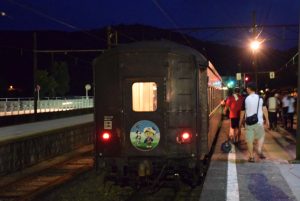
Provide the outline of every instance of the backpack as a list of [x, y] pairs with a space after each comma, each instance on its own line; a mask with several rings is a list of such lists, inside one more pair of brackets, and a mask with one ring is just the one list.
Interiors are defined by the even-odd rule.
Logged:
[[221, 150], [225, 153], [229, 153], [231, 151], [232, 147], [232, 146], [229, 140], [227, 140], [221, 144]]

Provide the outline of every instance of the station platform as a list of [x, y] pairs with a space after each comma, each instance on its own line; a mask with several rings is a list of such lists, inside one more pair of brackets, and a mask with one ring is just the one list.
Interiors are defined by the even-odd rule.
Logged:
[[89, 149], [84, 149], [84, 152], [91, 151], [93, 142], [94, 128], [93, 114], [86, 114], [77, 116], [62, 118], [53, 120], [41, 121], [3, 127], [0, 127], [0, 187], [21, 178], [25, 177], [35, 171], [39, 171], [54, 163], [61, 163], [69, 158], [81, 154], [80, 148], [89, 146]]
[[221, 149], [221, 145], [226, 139], [230, 124], [230, 120], [224, 120], [221, 128], [217, 142], [204, 183], [200, 200], [203, 201], [285, 201], [300, 201], [300, 164], [290, 162], [296, 158], [296, 141], [294, 136], [282, 129], [275, 131], [265, 129], [266, 133], [265, 141], [263, 151], [267, 159], [260, 159], [256, 155], [255, 163], [249, 163], [247, 147], [245, 140], [245, 129], [242, 127], [242, 143], [238, 147], [233, 145], [230, 153], [223, 153]]
[[23, 124], [0, 127], [0, 143], [3, 141], [11, 140], [15, 140], [15, 139], [27, 137], [35, 134], [49, 131], [67, 127], [82, 124], [88, 123], [93, 121], [93, 114], [84, 114], [86, 115], [82, 115], [76, 116], [63, 118], [51, 120], [34, 122], [32, 123], [27, 123]]

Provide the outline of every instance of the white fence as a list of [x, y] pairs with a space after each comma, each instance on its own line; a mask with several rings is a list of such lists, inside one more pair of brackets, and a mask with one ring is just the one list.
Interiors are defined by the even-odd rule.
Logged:
[[[91, 108], [93, 107], [93, 97], [89, 97], [83, 96], [85, 97], [60, 98], [51, 98], [38, 100], [37, 105], [37, 111], [38, 113], [47, 112], [51, 112], [64, 111], [76, 109]], [[15, 115], [20, 115], [34, 113], [34, 102], [33, 98], [0, 98], [0, 116]]]

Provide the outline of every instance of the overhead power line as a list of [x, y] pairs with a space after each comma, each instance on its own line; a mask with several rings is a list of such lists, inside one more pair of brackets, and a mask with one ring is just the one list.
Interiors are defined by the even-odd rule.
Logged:
[[168, 15], [168, 14], [160, 5], [156, 0], [152, 0], [152, 1], [154, 4], [160, 11], [173, 25], [174, 26], [177, 28], [178, 27], [174, 20]]
[[[290, 63], [295, 64], [296, 59], [297, 55], [299, 58], [299, 52], [297, 52], [290, 60], [289, 59], [287, 63], [286, 61], [286, 64], [281, 67], [281, 68], [276, 71], [277, 73], [284, 69], [284, 68], [288, 68], [287, 67]], [[299, 59], [298, 60], [299, 62]]]
[[[178, 28], [178, 27], [174, 20], [169, 16], [167, 12], [163, 9], [157, 1], [158, 0], [152, 0], [152, 1], [154, 4], [167, 19], [176, 27], [177, 30]], [[184, 39], [187, 43], [188, 44], [191, 46], [193, 45], [191, 43], [186, 36], [184, 34], [180, 33]]]
[[70, 50], [72, 49], [68, 49], [64, 50], [35, 50], [35, 52], [40, 53], [61, 53], [76, 52], [103, 52], [106, 50], [102, 49], [80, 49], [74, 50], [76, 49]]
[[80, 28], [76, 26], [66, 22], [60, 19], [58, 19], [54, 17], [44, 13], [41, 11], [24, 4], [21, 3], [17, 1], [13, 0], [5, 0], [12, 4], [16, 5], [22, 8], [30, 11], [38, 15], [55, 22], [71, 29], [82, 32], [82, 33], [86, 34], [95, 39], [98, 40], [107, 41], [102, 38], [99, 38], [99, 37], [88, 32], [83, 30]]
[[[222, 30], [229, 29], [250, 29], [254, 27], [251, 25], [236, 25], [234, 26], [216, 26], [198, 27], [191, 27], [173, 28], [169, 28], [166, 30], [173, 31], [194, 31], [211, 30], [217, 30], [224, 29]], [[280, 24], [270, 25], [266, 24], [264, 25], [257, 25], [257, 28], [296, 28], [300, 26], [297, 24]]]

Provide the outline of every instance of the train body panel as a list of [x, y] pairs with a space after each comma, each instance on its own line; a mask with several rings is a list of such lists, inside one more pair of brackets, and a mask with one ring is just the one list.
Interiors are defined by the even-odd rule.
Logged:
[[[124, 173], [124, 168], [135, 169], [138, 173], [144, 160], [152, 166], [156, 163], [165, 164], [171, 160], [173, 166], [187, 166], [192, 169], [209, 152], [221, 117], [220, 108], [216, 103], [221, 101], [221, 89], [219, 85], [221, 80], [213, 66], [198, 52], [190, 48], [170, 42], [142, 42], [121, 46], [106, 52], [94, 61], [95, 105], [96, 137], [96, 164], [102, 166], [103, 164], [116, 165], [119, 170]], [[103, 133], [107, 133], [107, 139], [103, 138]]]

